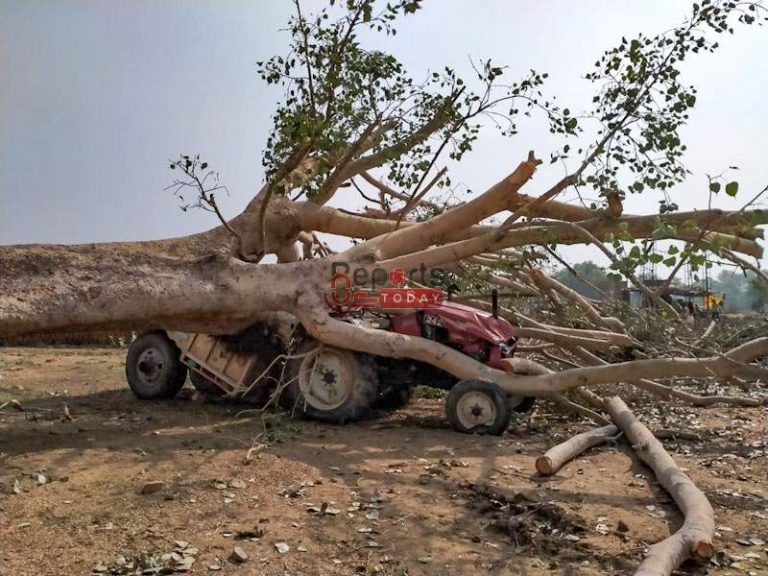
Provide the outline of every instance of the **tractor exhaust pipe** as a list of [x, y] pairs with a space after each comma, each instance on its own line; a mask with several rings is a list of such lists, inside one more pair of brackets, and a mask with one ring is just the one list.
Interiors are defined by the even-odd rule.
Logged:
[[498, 318], [498, 290], [494, 288], [491, 292], [492, 308], [492, 314], [494, 318]]

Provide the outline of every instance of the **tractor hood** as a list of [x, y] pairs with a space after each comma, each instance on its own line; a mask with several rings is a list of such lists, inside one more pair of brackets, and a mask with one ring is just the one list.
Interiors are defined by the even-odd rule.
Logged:
[[460, 334], [481, 339], [496, 344], [505, 342], [518, 336], [517, 330], [506, 320], [502, 318], [495, 318], [490, 314], [469, 306], [450, 301], [444, 301], [437, 307], [424, 310], [425, 316], [433, 315], [439, 318], [443, 328], [454, 334]]

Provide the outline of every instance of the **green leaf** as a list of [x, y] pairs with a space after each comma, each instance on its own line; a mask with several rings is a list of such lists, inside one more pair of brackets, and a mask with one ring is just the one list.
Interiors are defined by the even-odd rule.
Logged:
[[695, 254], [690, 257], [690, 263], [694, 266], [699, 266], [705, 263], [706, 260], [704, 255], [699, 254]]
[[697, 221], [693, 219], [689, 219], [689, 220], [684, 221], [681, 226], [682, 230], [687, 230], [694, 229], [698, 227], [698, 223]]
[[738, 182], [735, 181], [728, 183], [725, 188], [725, 191], [728, 196], [734, 197], [737, 195], [739, 186]]
[[721, 186], [719, 182], [711, 182], [709, 186], [709, 190], [714, 193], [718, 193], [720, 190]]
[[663, 256], [659, 254], [653, 253], [649, 255], [649, 261], [652, 263], [657, 264], [663, 261]]

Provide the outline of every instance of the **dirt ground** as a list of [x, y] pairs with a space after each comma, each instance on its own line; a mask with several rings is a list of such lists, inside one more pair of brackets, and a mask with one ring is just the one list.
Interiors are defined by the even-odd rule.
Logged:
[[[406, 574], [413, 575], [630, 574], [648, 544], [668, 536], [682, 521], [674, 505], [627, 447], [620, 444], [592, 450], [547, 481], [533, 474], [536, 455], [590, 424], [553, 413], [545, 402], [500, 438], [459, 435], [446, 427], [441, 400], [418, 399], [401, 411], [343, 427], [291, 420], [275, 414], [241, 413], [248, 405], [198, 402], [189, 391], [173, 401], [149, 403], [136, 400], [126, 387], [121, 349], [0, 348], [0, 404], [15, 398], [26, 410], [22, 413], [9, 404], [0, 413], [0, 574], [4, 576], [45, 575], [134, 574], [140, 564], [147, 574], [176, 573], [246, 575]], [[651, 425], [697, 432], [702, 439], [667, 439], [665, 445], [709, 498], [716, 512], [718, 554], [710, 565], [685, 564], [683, 574], [768, 575], [768, 445], [766, 408], [696, 410], [668, 406], [638, 411]]]

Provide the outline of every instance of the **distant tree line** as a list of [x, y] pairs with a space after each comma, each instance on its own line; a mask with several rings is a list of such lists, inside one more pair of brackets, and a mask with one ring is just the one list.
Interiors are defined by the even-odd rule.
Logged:
[[[709, 279], [709, 290], [714, 293], [727, 294], [724, 309], [734, 311], [762, 311], [768, 308], [768, 287], [753, 273], [723, 267], [717, 274]], [[562, 283], [586, 297], [596, 300], [601, 300], [615, 296], [616, 281], [609, 276], [604, 268], [589, 260], [560, 269], [555, 276]], [[691, 287], [704, 288], [704, 284], [701, 280]], [[675, 280], [673, 286], [683, 286], [683, 281]]]

